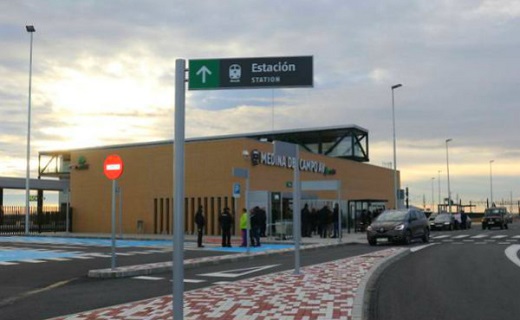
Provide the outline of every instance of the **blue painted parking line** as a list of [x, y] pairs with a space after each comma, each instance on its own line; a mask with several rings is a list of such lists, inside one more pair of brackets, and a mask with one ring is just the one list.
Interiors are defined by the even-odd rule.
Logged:
[[21, 262], [25, 261], [46, 260], [70, 258], [74, 258], [82, 253], [78, 252], [67, 252], [44, 250], [20, 249], [11, 249], [5, 250], [0, 250], [0, 262]]
[[[277, 250], [289, 249], [293, 249], [295, 245], [275, 244], [263, 244], [259, 247], [251, 247], [249, 248], [250, 252], [261, 252]], [[231, 252], [247, 252], [247, 248], [245, 247], [208, 247], [207, 251], [208, 250], [214, 251]]]
[[[57, 237], [38, 237], [32, 236], [28, 237], [24, 236], [11, 236], [7, 237], [0, 237], [0, 243], [27, 243], [48, 244], [71, 245], [89, 246], [110, 247], [112, 244], [111, 239], [87, 238]], [[172, 240], [116, 240], [116, 246], [121, 248], [124, 247], [172, 247]]]

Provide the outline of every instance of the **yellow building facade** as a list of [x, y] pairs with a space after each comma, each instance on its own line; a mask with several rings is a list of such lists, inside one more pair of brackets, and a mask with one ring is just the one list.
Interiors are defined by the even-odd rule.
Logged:
[[[122, 213], [121, 227], [124, 233], [172, 234], [174, 200], [173, 195], [173, 142], [164, 142], [93, 148], [70, 151], [70, 164], [80, 163], [84, 166], [70, 165], [70, 204], [73, 211], [73, 232], [95, 232], [108, 233], [111, 229], [111, 206], [112, 182], [104, 175], [103, 164], [106, 157], [112, 154], [120, 155], [124, 163], [124, 172], [117, 181], [121, 194], [117, 194], [118, 204], [117, 216]], [[185, 171], [184, 228], [187, 233], [194, 233], [194, 215], [199, 206], [203, 207], [207, 222], [206, 231], [208, 235], [219, 235], [218, 215], [226, 206], [235, 214], [235, 233], [238, 232], [238, 215], [245, 206], [245, 179], [232, 176], [233, 168], [249, 169], [249, 189], [251, 193], [279, 193], [283, 196], [292, 193], [293, 172], [290, 159], [278, 158], [273, 152], [273, 143], [240, 137], [224, 139], [187, 141], [185, 147]], [[393, 207], [393, 170], [351, 160], [312, 153], [300, 148], [300, 181], [340, 181], [341, 188], [339, 192], [342, 202], [359, 199], [385, 199], [388, 207]], [[310, 192], [312, 199], [336, 199], [338, 193], [334, 191]], [[239, 183], [241, 192], [238, 198], [233, 198], [233, 185]], [[265, 203], [264, 207], [269, 207], [269, 203]]]

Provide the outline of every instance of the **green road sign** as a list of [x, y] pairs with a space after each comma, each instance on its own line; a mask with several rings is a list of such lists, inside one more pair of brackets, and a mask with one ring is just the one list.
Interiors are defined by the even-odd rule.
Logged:
[[208, 60], [189, 60], [189, 86], [190, 90], [195, 89], [212, 89], [219, 88], [220, 82], [220, 61], [216, 59], [212, 59]]
[[189, 90], [235, 89], [244, 88], [268, 88], [291, 87], [313, 87], [313, 56], [301, 56], [299, 57], [284, 57], [250, 58], [212, 59], [198, 60], [189, 60]]

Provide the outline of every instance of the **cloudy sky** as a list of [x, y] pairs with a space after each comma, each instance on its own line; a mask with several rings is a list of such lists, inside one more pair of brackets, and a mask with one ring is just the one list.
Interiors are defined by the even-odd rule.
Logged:
[[447, 197], [446, 138], [454, 139], [449, 144], [450, 178], [453, 198], [459, 197], [464, 201], [485, 201], [490, 195], [490, 160], [494, 160], [492, 166], [494, 199], [520, 199], [520, 127], [520, 74], [517, 62], [520, 56], [520, 2], [512, 0], [450, 0], [276, 1], [82, 0], [0, 0], [0, 176], [25, 176], [30, 35], [24, 30], [27, 24], [34, 24], [32, 103], [32, 168], [37, 168], [37, 151], [172, 139], [173, 128], [175, 59], [186, 59], [314, 55], [314, 88], [210, 91], [187, 92], [186, 137], [195, 137], [286, 129], [321, 127], [354, 124], [369, 130], [371, 164], [381, 166], [392, 162], [392, 127], [391, 86], [400, 82], [404, 86], [395, 91], [395, 107], [397, 146], [397, 163], [402, 175], [402, 185], [410, 188], [411, 200], [418, 205], [432, 203], [432, 177], [435, 203], [438, 197], [438, 183], [440, 175], [442, 198]]

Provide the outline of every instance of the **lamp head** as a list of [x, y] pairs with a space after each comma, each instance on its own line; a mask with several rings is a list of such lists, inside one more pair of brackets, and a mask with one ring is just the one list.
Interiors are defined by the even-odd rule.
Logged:
[[391, 86], [391, 88], [392, 90], [396, 89], [403, 86], [401, 85], [403, 84], [398, 84]]
[[35, 29], [33, 25], [26, 25], [26, 31], [31, 33], [36, 31], [35, 30]]

